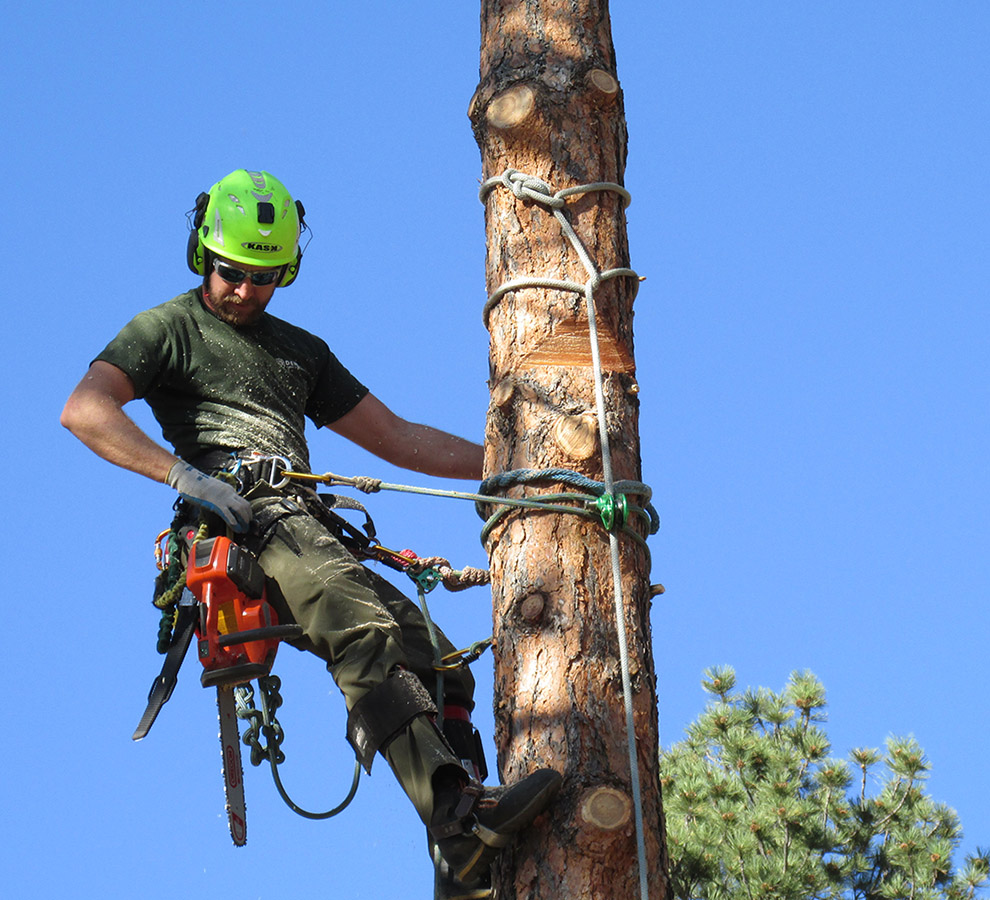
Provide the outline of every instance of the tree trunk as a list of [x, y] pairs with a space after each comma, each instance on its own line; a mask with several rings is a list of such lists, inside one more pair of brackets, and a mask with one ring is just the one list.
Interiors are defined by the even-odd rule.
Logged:
[[[496, 739], [500, 775], [510, 782], [543, 765], [562, 772], [565, 784], [553, 806], [496, 865], [496, 892], [500, 900], [636, 899], [642, 894], [609, 539], [602, 525], [577, 516], [515, 509], [494, 528], [488, 538], [494, 597]], [[606, 0], [482, 0], [480, 84], [468, 110], [481, 151], [485, 181], [512, 169], [543, 181], [552, 191], [598, 182], [623, 183], [626, 133]], [[586, 298], [580, 292], [532, 287], [510, 291], [489, 304], [491, 402], [487, 422], [486, 474], [562, 467], [604, 481]], [[649, 622], [650, 592], [648, 554], [637, 542], [618, 535], [642, 806], [648, 890], [651, 900], [666, 899], [666, 857], [659, 783], [657, 708]], [[490, 296], [510, 281], [537, 277], [585, 284], [590, 276], [549, 209], [498, 184], [486, 196], [487, 283]], [[641, 478], [632, 322], [636, 279], [626, 275], [605, 280], [594, 293], [612, 469], [616, 480]], [[599, 271], [629, 266], [623, 197], [606, 189], [567, 198], [567, 215]], [[548, 488], [512, 487], [512, 497], [546, 492]]]

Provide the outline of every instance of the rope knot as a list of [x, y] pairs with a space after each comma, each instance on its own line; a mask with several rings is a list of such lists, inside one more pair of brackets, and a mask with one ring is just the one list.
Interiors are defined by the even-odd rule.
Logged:
[[374, 493], [381, 490], [382, 480], [366, 476], [355, 476], [353, 479], [353, 486], [360, 491], [367, 493]]
[[554, 209], [559, 209], [565, 207], [565, 200], [555, 195], [550, 185], [538, 178], [510, 168], [505, 171], [502, 176], [502, 183], [513, 192], [516, 197], [523, 200], [531, 200]]

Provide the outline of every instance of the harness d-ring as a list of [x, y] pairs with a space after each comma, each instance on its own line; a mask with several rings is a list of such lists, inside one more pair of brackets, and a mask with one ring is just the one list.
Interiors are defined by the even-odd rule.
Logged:
[[[269, 476], [265, 479], [273, 489], [279, 489], [288, 485], [291, 481], [290, 477], [286, 474], [292, 470], [292, 466], [287, 458], [279, 456], [270, 456], [271, 468]], [[281, 476], [279, 471], [281, 468]]]

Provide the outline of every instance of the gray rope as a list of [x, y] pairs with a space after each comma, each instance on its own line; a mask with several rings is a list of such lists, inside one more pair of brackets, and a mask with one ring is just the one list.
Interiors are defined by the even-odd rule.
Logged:
[[[553, 289], [580, 294], [584, 294], [586, 285], [574, 282], [549, 278], [535, 277], [512, 280], [502, 285], [491, 294], [483, 309], [484, 326], [489, 327], [490, 314], [492, 310], [507, 293], [526, 288], [538, 288]], [[607, 270], [598, 275], [598, 284], [615, 277], [631, 277], [636, 279], [634, 291], [638, 291], [639, 282], [637, 273], [631, 269], [622, 267]]]
[[442, 657], [437, 631], [430, 614], [426, 598], [429, 589], [423, 581], [413, 577], [417, 584], [418, 595], [434, 657], [433, 664], [435, 675], [436, 704], [437, 708], [436, 721], [437, 727], [442, 730], [444, 717], [445, 695], [445, 683], [444, 672], [441, 667]]
[[[572, 226], [566, 210], [566, 198], [587, 193], [607, 191], [619, 194], [625, 208], [631, 201], [631, 195], [620, 185], [610, 182], [598, 182], [566, 188], [554, 193], [548, 184], [539, 179], [509, 168], [502, 175], [487, 180], [480, 188], [479, 196], [483, 204], [496, 187], [502, 186], [512, 191], [517, 198], [532, 201], [548, 207], [560, 225], [565, 237], [575, 250], [589, 275], [589, 281], [584, 284], [563, 280], [535, 277], [508, 282], [496, 290], [489, 298], [483, 310], [484, 321], [487, 329], [491, 310], [507, 293], [529, 287], [554, 289], [593, 297], [593, 291], [605, 281], [615, 277], [629, 277], [634, 279], [634, 294], [638, 290], [639, 278], [636, 272], [628, 268], [615, 268], [600, 272]], [[597, 334], [592, 336], [593, 347], [597, 349]]]
[[[390, 483], [361, 476], [343, 476], [329, 472], [317, 474], [284, 471], [282, 476], [296, 480], [333, 486], [347, 486], [365, 490], [370, 481], [375, 489], [474, 501], [479, 512], [484, 519], [483, 504], [569, 514], [592, 515], [588, 509], [551, 502], [562, 499], [587, 501], [587, 497], [571, 495], [542, 495], [526, 498], [513, 498], [476, 493]], [[567, 474], [575, 478], [573, 483], [597, 497], [606, 492], [604, 485], [570, 470], [562, 469], [516, 470], [496, 476], [482, 483], [482, 488], [498, 480], [527, 473], [529, 480], [555, 480], [549, 476]], [[620, 489], [649, 498], [651, 491], [644, 483], [632, 481], [622, 481], [613, 484], [613, 490]], [[633, 506], [632, 511], [643, 515], [649, 521], [648, 532], [653, 535], [659, 528], [659, 517], [654, 508], [647, 502], [644, 510]], [[646, 543], [633, 529], [622, 529], [641, 543]], [[481, 534], [484, 541], [487, 530]]]
[[[522, 286], [532, 287], [536, 286], [582, 293], [586, 300], [598, 422], [602, 454], [603, 478], [606, 493], [613, 494], [615, 488], [607, 429], [606, 412], [595, 308], [595, 290], [606, 278], [621, 275], [636, 276], [631, 269], [599, 271], [574, 229], [566, 212], [565, 198], [593, 191], [610, 191], [620, 194], [628, 205], [631, 196], [620, 185], [603, 182], [569, 188], [554, 193], [544, 181], [508, 168], [501, 176], [490, 179], [481, 186], [480, 199], [484, 203], [492, 190], [499, 186], [507, 187], [518, 198], [531, 200], [549, 209], [560, 224], [564, 236], [578, 255], [589, 276], [584, 286], [569, 282], [551, 282], [541, 279], [530, 279], [505, 285], [489, 298], [484, 314], [487, 328], [490, 311], [503, 295]], [[614, 532], [609, 532], [609, 538], [613, 580], [615, 613], [623, 691], [632, 792], [635, 813], [640, 892], [642, 900], [648, 900], [646, 856], [640, 781], [622, 586], [618, 539]]]

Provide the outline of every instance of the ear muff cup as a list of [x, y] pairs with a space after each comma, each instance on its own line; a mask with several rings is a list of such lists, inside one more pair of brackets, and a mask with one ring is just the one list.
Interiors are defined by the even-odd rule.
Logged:
[[[301, 246], [298, 251], [296, 261], [288, 265], [282, 279], [279, 284], [279, 287], [285, 287], [291, 284], [296, 279], [300, 267], [303, 254]], [[308, 227], [304, 221], [305, 211], [302, 201], [296, 200], [295, 203], [298, 214], [300, 230], [300, 235]]]
[[206, 249], [202, 243], [200, 232], [209, 200], [209, 193], [202, 192], [197, 196], [192, 216], [192, 224], [187, 243], [187, 264], [190, 270], [195, 274], [202, 276], [206, 275]]

